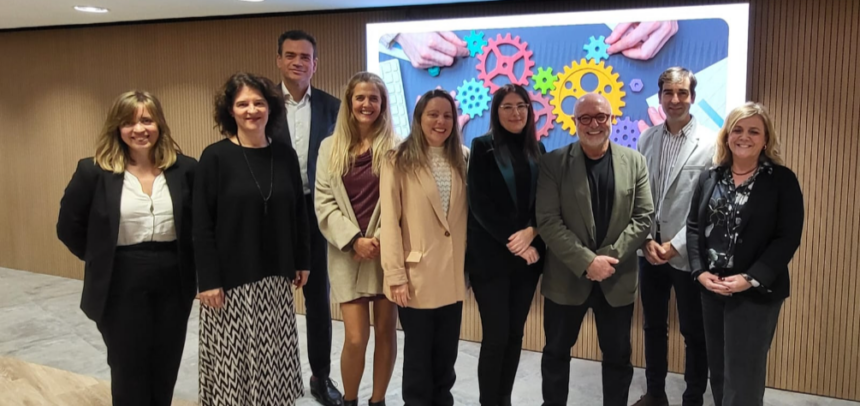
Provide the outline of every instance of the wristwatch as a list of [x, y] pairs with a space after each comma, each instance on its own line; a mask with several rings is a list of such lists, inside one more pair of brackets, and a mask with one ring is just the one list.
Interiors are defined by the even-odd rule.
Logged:
[[744, 273], [741, 274], [741, 276], [749, 282], [752, 286], [752, 287], [757, 288], [760, 286], [760, 283], [753, 278], [748, 274]]

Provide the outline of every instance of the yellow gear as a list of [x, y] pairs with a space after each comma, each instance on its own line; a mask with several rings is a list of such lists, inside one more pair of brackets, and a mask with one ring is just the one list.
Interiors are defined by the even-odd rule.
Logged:
[[[583, 59], [578, 63], [574, 60], [570, 66], [564, 66], [564, 72], [558, 74], [555, 87], [551, 92], [552, 98], [550, 102], [554, 107], [553, 112], [557, 116], [556, 121], [562, 124], [562, 128], [568, 131], [571, 135], [575, 134], [575, 122], [573, 117], [562, 110], [562, 103], [566, 97], [578, 98], [590, 92], [595, 92], [605, 96], [612, 106], [612, 114], [617, 118], [621, 116], [621, 109], [626, 103], [621, 99], [627, 94], [622, 90], [623, 82], [619, 81], [619, 73], [612, 74], [612, 66], [605, 66], [603, 61], [598, 63], [593, 59], [587, 61]], [[598, 78], [597, 89], [589, 90], [582, 89], [581, 84], [583, 76], [590, 73]]]

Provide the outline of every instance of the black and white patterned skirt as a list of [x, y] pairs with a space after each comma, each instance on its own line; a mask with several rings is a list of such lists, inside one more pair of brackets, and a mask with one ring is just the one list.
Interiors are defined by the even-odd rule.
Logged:
[[303, 395], [303, 386], [298, 338], [291, 281], [285, 277], [273, 276], [254, 283], [240, 286], [225, 292], [225, 305], [219, 310], [201, 306], [199, 339], [199, 394], [201, 406], [224, 406], [243, 405], [254, 406], [277, 405], [294, 405], [297, 399]]

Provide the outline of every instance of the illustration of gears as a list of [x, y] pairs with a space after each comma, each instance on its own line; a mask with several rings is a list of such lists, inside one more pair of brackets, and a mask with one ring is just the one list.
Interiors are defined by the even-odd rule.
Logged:
[[627, 118], [625, 118], [618, 121], [612, 128], [611, 140], [617, 144], [630, 148], [635, 150], [641, 133], [637, 123]]
[[549, 136], [549, 131], [554, 128], [554, 123], [556, 116], [553, 112], [553, 107], [548, 98], [542, 95], [538, 92], [529, 92], [530, 98], [532, 102], [534, 110], [534, 118], [536, 126], [542, 117], [546, 118], [544, 125], [536, 129], [536, 139], [540, 140], [540, 138]]
[[460, 108], [464, 114], [469, 114], [470, 118], [477, 116], [481, 116], [485, 110], [489, 110], [489, 106], [491, 99], [489, 92], [484, 82], [472, 79], [468, 81], [464, 80], [463, 85], [457, 87], [456, 94], [456, 99], [460, 104]]
[[478, 54], [483, 54], [483, 47], [489, 43], [484, 39], [484, 32], [477, 32], [472, 29], [470, 35], [466, 35], [463, 40], [467, 42], [467, 47], [470, 52], [470, 56], [473, 57]]
[[551, 90], [555, 90], [555, 85], [556, 75], [554, 75], [551, 66], [545, 69], [538, 67], [538, 73], [531, 78], [534, 82], [533, 88], [539, 92], [544, 95]]
[[634, 93], [638, 93], [641, 92], [644, 87], [644, 85], [641, 79], [636, 78], [631, 80], [629, 84], [630, 88]]
[[589, 43], [584, 45], [583, 48], [587, 52], [586, 59], [593, 59], [598, 62], [604, 59], [608, 59], [609, 56], [607, 52], [609, 45], [605, 43], [605, 37], [601, 36], [597, 38], [591, 35]]
[[[536, 64], [531, 59], [532, 51], [527, 50], [527, 43], [520, 41], [520, 37], [511, 38], [511, 34], [508, 34], [503, 38], [500, 33], [495, 39], [490, 39], [488, 45], [483, 48], [483, 52], [477, 56], [480, 62], [477, 66], [479, 72], [478, 79], [483, 80], [485, 85], [490, 88], [490, 93], [494, 93], [500, 86], [491, 81], [498, 76], [506, 76], [510, 82], [524, 86], [528, 86], [528, 80], [533, 74], [531, 68]], [[499, 45], [509, 45], [517, 48], [517, 52], [511, 55], [503, 54], [500, 50]], [[490, 54], [494, 54], [496, 61], [496, 65], [492, 69], [488, 69], [487, 64], [487, 59]], [[518, 76], [514, 71], [515, 64], [521, 60], [524, 62], [523, 72]]]
[[[551, 102], [554, 107], [553, 113], [557, 115], [557, 122], [561, 123], [563, 129], [569, 131], [571, 135], [575, 135], [575, 125], [574, 118], [563, 110], [562, 106], [565, 99], [569, 97], [578, 98], [589, 92], [595, 92], [604, 96], [611, 103], [613, 116], [621, 117], [621, 108], [626, 104], [622, 99], [627, 93], [622, 90], [623, 82], [619, 81], [619, 73], [612, 74], [612, 66], [605, 66], [603, 62], [597, 63], [593, 60], [582, 59], [579, 63], [573, 61], [570, 66], [565, 66], [563, 73], [559, 73], [554, 89], [551, 93], [552, 98]], [[595, 89], [582, 89], [582, 79], [587, 73], [597, 77], [598, 83]]]

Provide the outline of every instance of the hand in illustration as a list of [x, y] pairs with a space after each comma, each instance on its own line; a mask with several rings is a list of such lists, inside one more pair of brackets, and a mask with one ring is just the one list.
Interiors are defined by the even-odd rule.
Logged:
[[678, 31], [678, 21], [663, 21], [661, 22], [639, 22], [618, 24], [605, 42], [610, 45], [607, 51], [610, 55], [620, 52], [628, 58], [640, 60], [648, 60], [654, 57], [671, 37]]
[[426, 69], [435, 66], [445, 67], [453, 64], [456, 57], [462, 57], [470, 55], [466, 42], [450, 31], [443, 31], [439, 32], [409, 33], [401, 33], [396, 36], [394, 41], [400, 44], [401, 47], [414, 67], [418, 69]]

